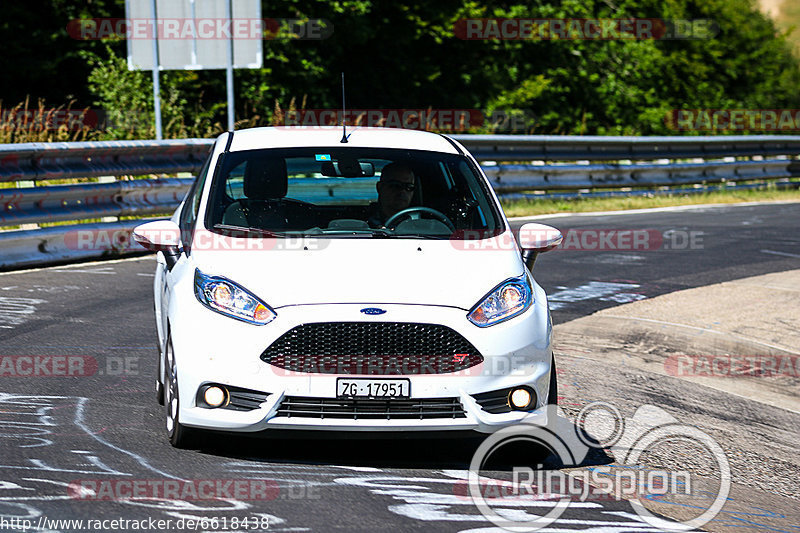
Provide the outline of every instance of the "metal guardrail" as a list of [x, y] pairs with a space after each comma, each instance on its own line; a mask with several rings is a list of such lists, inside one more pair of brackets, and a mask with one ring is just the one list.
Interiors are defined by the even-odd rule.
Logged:
[[[519, 197], [522, 190], [567, 191], [670, 186], [760, 179], [772, 180], [799, 175], [800, 136], [639, 137], [470, 135], [454, 135], [477, 158], [499, 195]], [[0, 182], [22, 182], [23, 187], [0, 189], [0, 228], [100, 218], [163, 214], [175, 209], [191, 184], [192, 178], [118, 179], [112, 178], [198, 171], [214, 141], [206, 139], [185, 140], [84, 142], [78, 143], [39, 143], [0, 145]], [[141, 221], [118, 221], [0, 232], [0, 270], [110, 256], [141, 251], [130, 239], [130, 230]], [[101, 177], [101, 182], [66, 185], [33, 186], [50, 180]]]
[[4, 226], [48, 222], [55, 222], [116, 216], [146, 215], [164, 213], [175, 209], [192, 183], [192, 179], [166, 178], [168, 179], [119, 181], [108, 183], [91, 183], [79, 185], [38, 187], [27, 190], [23, 189], [0, 189], [0, 204], [4, 207], [0, 213], [0, 226]]
[[214, 140], [189, 139], [188, 140], [132, 141], [33, 143], [10, 144], [0, 145], [0, 182], [28, 180], [43, 181], [47, 180], [91, 177], [157, 174], [169, 174], [196, 171], [203, 162]]
[[749, 136], [660, 136], [638, 137], [600, 136], [528, 136], [506, 135], [455, 135], [456, 139], [466, 146], [478, 161], [493, 160], [502, 161], [519, 160], [571, 161], [578, 160], [640, 160], [738, 157], [786, 155], [800, 154], [800, 136], [779, 136], [771, 135]]

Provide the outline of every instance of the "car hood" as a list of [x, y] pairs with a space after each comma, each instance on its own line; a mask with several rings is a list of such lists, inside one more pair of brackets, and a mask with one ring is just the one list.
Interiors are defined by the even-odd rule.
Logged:
[[[220, 238], [213, 250], [192, 250], [192, 257], [197, 267], [207, 275], [223, 276], [239, 284], [274, 308], [292, 305], [342, 303], [383, 304], [414, 304], [450, 306], [468, 310], [497, 285], [508, 278], [519, 276], [525, 271], [515, 244], [500, 246], [511, 237], [508, 233], [481, 241], [422, 240], [361, 238], [333, 239], [246, 239]], [[260, 241], [264, 249], [255, 249]]]

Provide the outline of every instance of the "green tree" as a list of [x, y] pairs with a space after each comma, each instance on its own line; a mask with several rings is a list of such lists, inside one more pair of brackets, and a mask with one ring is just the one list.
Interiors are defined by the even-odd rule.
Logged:
[[[237, 115], [243, 125], [271, 124], [276, 110], [294, 105], [312, 108], [336, 108], [340, 106], [339, 72], [346, 72], [349, 108], [444, 108], [479, 109], [518, 116], [526, 132], [562, 134], [673, 134], [664, 119], [672, 109], [723, 108], [751, 109], [800, 108], [800, 65], [783, 33], [748, 0], [449, 0], [416, 2], [359, 0], [275, 0], [261, 4], [264, 18], [325, 18], [333, 24], [333, 35], [325, 40], [276, 39], [264, 41], [264, 67], [256, 70], [236, 70]], [[78, 17], [124, 16], [124, 0], [34, 0], [42, 15], [28, 5], [10, 4], [0, 26], [5, 72], [19, 72], [16, 78], [4, 77], [0, 83], [0, 98], [7, 102], [28, 94], [61, 103], [74, 96], [81, 107], [98, 102], [122, 123], [126, 111], [151, 116], [150, 74], [126, 72], [123, 42], [76, 41], [66, 34], [66, 21]], [[712, 19], [720, 32], [708, 40], [460, 40], [453, 28], [460, 19], [495, 17]], [[171, 135], [207, 135], [221, 130], [225, 120], [225, 85], [222, 71], [168, 72], [163, 75], [164, 121]], [[107, 56], [106, 44], [118, 61]]]

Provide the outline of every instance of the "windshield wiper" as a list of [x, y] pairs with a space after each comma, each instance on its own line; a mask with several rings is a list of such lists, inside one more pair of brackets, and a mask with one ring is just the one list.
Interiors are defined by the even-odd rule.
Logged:
[[421, 239], [419, 240], [445, 240], [450, 238], [450, 235], [421, 234], [399, 234], [383, 228], [365, 228], [343, 229], [337, 228], [335, 229], [320, 229], [314, 232], [303, 232], [299, 234], [308, 237], [357, 236], [362, 235], [377, 238]]
[[227, 231], [241, 231], [249, 233], [256, 233], [260, 235], [272, 237], [286, 237], [283, 233], [274, 232], [269, 230], [253, 227], [247, 227], [234, 225], [222, 224], [215, 224], [212, 228]]
[[339, 228], [329, 229], [315, 228], [315, 231], [307, 231], [301, 232], [298, 234], [307, 237], [320, 237], [356, 235], [379, 237], [390, 237], [392, 234], [386, 230], [382, 229], [364, 228], [357, 228], [349, 229]]
[[398, 238], [418, 239], [425, 240], [445, 240], [450, 239], [450, 236], [445, 235], [427, 234], [394, 234], [391, 236]]

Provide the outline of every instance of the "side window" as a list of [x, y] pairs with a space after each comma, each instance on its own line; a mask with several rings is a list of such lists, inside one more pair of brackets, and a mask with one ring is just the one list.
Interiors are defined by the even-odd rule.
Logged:
[[183, 242], [184, 248], [188, 253], [191, 247], [193, 229], [198, 216], [200, 202], [204, 188], [204, 184], [209, 172], [209, 168], [213, 152], [212, 148], [212, 154], [210, 154], [194, 182], [187, 196], [181, 213], [180, 220], [181, 237]]
[[226, 192], [230, 200], [234, 201], [239, 200], [245, 197], [244, 192], [244, 176], [247, 164], [247, 162], [243, 162], [231, 170], [226, 181]]

